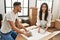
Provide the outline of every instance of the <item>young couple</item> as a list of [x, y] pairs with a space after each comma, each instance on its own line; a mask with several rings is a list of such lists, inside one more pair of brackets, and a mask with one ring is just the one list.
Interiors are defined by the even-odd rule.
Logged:
[[[15, 39], [17, 35], [17, 33], [27, 35], [25, 36], [29, 36], [29, 32], [28, 34], [29, 31], [27, 29], [26, 30], [24, 26], [22, 26], [18, 19], [18, 12], [21, 12], [21, 3], [19, 2], [15, 2], [13, 5], [14, 9], [10, 12], [7, 13], [3, 19], [1, 29], [1, 40], [15, 40]], [[38, 32], [39, 33], [41, 32], [39, 31], [42, 26], [42, 28], [46, 27], [45, 30], [49, 29], [47, 28], [50, 27], [51, 23], [51, 15], [48, 11], [48, 5], [45, 3], [44, 2], [41, 6], [40, 10], [37, 16], [37, 21], [36, 25], [39, 27]], [[19, 31], [21, 30], [19, 28], [21, 28], [22, 28], [27, 32], [25, 33], [21, 31]], [[17, 24], [15, 25], [15, 22]], [[17, 29], [17, 27], [20, 27], [18, 28]], [[17, 25], [17, 26], [16, 28], [16, 26]]]

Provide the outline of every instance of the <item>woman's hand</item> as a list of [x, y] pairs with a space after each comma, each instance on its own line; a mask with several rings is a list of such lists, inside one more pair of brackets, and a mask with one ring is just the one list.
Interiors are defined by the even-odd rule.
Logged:
[[48, 27], [47, 28], [46, 26], [45, 31], [47, 31]]
[[40, 33], [40, 27], [38, 27], [38, 33]]
[[40, 30], [38, 30], [38, 33], [40, 33]]
[[47, 31], [46, 27], [45, 30], [46, 31]]

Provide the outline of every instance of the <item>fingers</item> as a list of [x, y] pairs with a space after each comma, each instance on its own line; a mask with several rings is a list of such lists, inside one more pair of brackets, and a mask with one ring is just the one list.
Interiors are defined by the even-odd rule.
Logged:
[[28, 37], [32, 36], [31, 35], [30, 33], [26, 32], [24, 35]]
[[40, 33], [40, 30], [38, 30], [38, 33]]

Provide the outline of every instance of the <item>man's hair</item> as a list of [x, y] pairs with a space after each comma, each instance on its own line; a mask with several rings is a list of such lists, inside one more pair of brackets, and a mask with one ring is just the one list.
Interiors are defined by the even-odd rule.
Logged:
[[21, 2], [14, 2], [13, 6], [16, 6], [21, 5]]

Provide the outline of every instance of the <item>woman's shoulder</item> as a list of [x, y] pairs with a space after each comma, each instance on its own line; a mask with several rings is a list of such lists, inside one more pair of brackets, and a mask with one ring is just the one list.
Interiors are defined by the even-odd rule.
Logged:
[[48, 15], [52, 15], [53, 14], [49, 11], [48, 10]]

